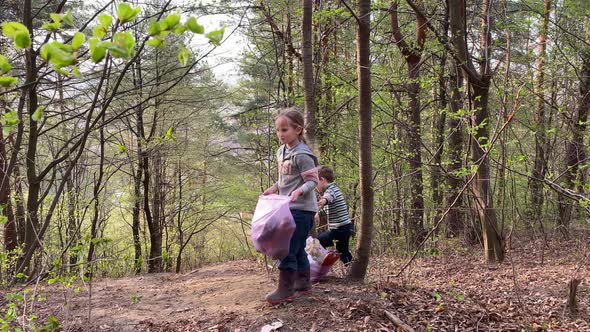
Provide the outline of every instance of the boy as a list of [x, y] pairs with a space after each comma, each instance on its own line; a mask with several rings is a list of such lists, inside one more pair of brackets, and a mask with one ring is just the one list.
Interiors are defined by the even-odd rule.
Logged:
[[334, 179], [334, 172], [330, 167], [321, 166], [318, 173], [319, 181], [316, 189], [323, 195], [318, 202], [318, 207], [324, 210], [327, 216], [328, 224], [328, 230], [320, 234], [318, 238], [322, 246], [326, 248], [334, 245], [334, 241], [336, 241], [336, 249], [341, 254], [340, 259], [345, 264], [351, 263], [352, 255], [349, 250], [349, 241], [353, 230], [353, 226], [349, 217], [347, 203], [339, 188], [333, 183]]

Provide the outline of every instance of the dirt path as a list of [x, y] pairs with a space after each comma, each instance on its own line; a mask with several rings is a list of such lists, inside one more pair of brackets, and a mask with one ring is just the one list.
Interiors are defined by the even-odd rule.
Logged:
[[336, 330], [343, 331], [376, 330], [387, 324], [382, 317], [382, 313], [374, 311], [381, 299], [369, 293], [360, 285], [347, 284], [342, 279], [332, 278], [315, 286], [312, 295], [296, 299], [293, 303], [272, 307], [263, 302], [265, 294], [272, 290], [274, 283], [256, 263], [247, 261], [238, 261], [203, 268], [183, 275], [168, 274], [146, 275], [140, 277], [102, 280], [94, 283], [92, 291], [90, 325], [88, 319], [89, 296], [86, 290], [69, 301], [70, 309], [63, 305], [63, 296], [57, 288], [51, 287], [45, 290], [48, 300], [40, 304], [39, 311], [44, 316], [57, 316], [65, 330], [76, 331], [259, 331], [267, 324], [280, 321], [285, 325], [280, 331], [321, 331]]
[[[312, 295], [296, 299], [293, 303], [272, 307], [263, 302], [264, 295], [272, 289], [276, 281], [271, 279], [261, 265], [253, 261], [237, 261], [207, 267], [185, 274], [161, 274], [119, 279], [106, 279], [93, 282], [91, 303], [87, 287], [66, 302], [62, 287], [55, 284], [41, 287], [37, 292], [48, 300], [36, 304], [34, 312], [42, 318], [56, 316], [66, 331], [261, 331], [262, 326], [280, 321], [284, 326], [278, 331], [396, 331], [395, 326], [384, 316], [384, 310], [391, 312], [418, 331], [590, 331], [590, 276], [588, 243], [534, 243], [511, 250], [505, 263], [487, 266], [483, 261], [480, 252], [467, 248], [461, 251], [443, 249], [440, 256], [418, 258], [400, 278], [393, 277], [407, 258], [393, 257], [373, 257], [367, 284], [351, 284], [342, 279], [343, 271], [337, 269], [334, 277], [314, 286]], [[574, 275], [583, 280], [578, 293], [579, 312], [574, 318], [563, 313], [567, 282]]]

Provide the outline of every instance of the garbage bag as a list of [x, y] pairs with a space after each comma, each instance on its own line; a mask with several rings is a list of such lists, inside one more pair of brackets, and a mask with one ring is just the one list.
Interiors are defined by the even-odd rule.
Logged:
[[338, 252], [326, 249], [320, 244], [319, 240], [311, 237], [308, 237], [306, 241], [306, 250], [310, 266], [310, 278], [313, 283], [319, 281], [329, 273], [333, 266], [340, 256]]
[[260, 252], [268, 256], [273, 259], [282, 259], [288, 255], [290, 241], [296, 226], [292, 215], [289, 208], [290, 196], [274, 195], [262, 195], [259, 198], [252, 221], [251, 228], [251, 238], [256, 249]]

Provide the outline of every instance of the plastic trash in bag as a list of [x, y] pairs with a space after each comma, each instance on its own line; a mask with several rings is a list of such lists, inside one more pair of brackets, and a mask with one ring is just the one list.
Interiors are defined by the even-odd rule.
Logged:
[[290, 196], [273, 195], [259, 196], [259, 198], [252, 221], [251, 230], [251, 238], [257, 250], [273, 259], [282, 259], [288, 255], [290, 241], [296, 226], [292, 215], [289, 208]]
[[316, 282], [320, 280], [327, 275], [330, 271], [335, 262], [339, 259], [340, 255], [338, 252], [331, 250], [327, 250], [320, 244], [319, 240], [311, 237], [308, 237], [306, 241], [306, 247], [305, 249], [307, 253], [310, 266], [310, 278], [312, 282]]

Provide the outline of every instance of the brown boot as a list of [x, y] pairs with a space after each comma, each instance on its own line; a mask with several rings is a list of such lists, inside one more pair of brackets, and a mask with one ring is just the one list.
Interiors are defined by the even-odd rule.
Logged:
[[279, 277], [278, 286], [276, 290], [266, 295], [266, 301], [273, 305], [279, 304], [285, 302], [289, 302], [293, 300], [295, 293], [294, 288], [294, 284], [296, 272], [284, 271], [280, 270]]
[[312, 286], [310, 278], [310, 268], [308, 267], [307, 269], [302, 271], [298, 271], [296, 274], [295, 285], [295, 291], [298, 292], [303, 295], [309, 294], [311, 292]]

